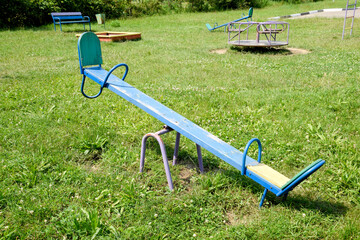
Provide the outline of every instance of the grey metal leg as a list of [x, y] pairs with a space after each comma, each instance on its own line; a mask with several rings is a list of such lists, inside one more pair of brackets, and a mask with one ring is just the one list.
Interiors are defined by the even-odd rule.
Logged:
[[140, 172], [143, 172], [144, 165], [145, 161], [146, 143], [146, 142], [149, 137], [153, 137], [154, 138], [158, 141], [162, 155], [165, 170], [167, 178], [169, 189], [172, 190], [174, 189], [168, 162], [167, 157], [165, 145], [160, 136], [161, 135], [171, 131], [173, 130], [170, 128], [165, 127], [164, 129], [155, 133], [149, 133], [144, 136], [142, 140], [141, 152], [140, 161]]
[[201, 146], [197, 144], [196, 145], [198, 157], [198, 159], [200, 171], [202, 173], [204, 172], [203, 163], [202, 155], [201, 150]]
[[[148, 138], [151, 137], [155, 138], [158, 141], [160, 148], [163, 160], [165, 171], [167, 178], [168, 183], [170, 190], [173, 190], [173, 184], [169, 167], [166, 150], [165, 145], [163, 141], [160, 136], [173, 130], [172, 128], [165, 126], [163, 127], [165, 128], [155, 133], [149, 133], [144, 136], [142, 140], [141, 150], [140, 161], [140, 172], [143, 172], [145, 162], [146, 144]], [[177, 132], [175, 145], [173, 157], [173, 166], [174, 164], [175, 166], [178, 155], [179, 150], [180, 138], [181, 134]], [[203, 162], [201, 150], [201, 146], [197, 144], [196, 145], [196, 146], [200, 171], [202, 174], [204, 171]]]
[[181, 134], [177, 132], [176, 137], [174, 152], [173, 157], [173, 165], [176, 165], [176, 161], [178, 157], [179, 148], [180, 138]]

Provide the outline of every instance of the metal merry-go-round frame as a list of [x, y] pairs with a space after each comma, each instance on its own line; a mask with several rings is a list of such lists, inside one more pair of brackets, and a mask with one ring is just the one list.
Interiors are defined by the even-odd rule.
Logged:
[[[228, 43], [234, 45], [238, 46], [259, 47], [274, 47], [288, 45], [289, 41], [289, 33], [290, 27], [289, 23], [285, 22], [276, 21], [258, 22], [254, 22], [231, 22], [227, 25], [228, 37]], [[255, 39], [249, 39], [249, 31], [254, 29], [256, 27]], [[283, 33], [287, 33], [286, 40], [284, 39], [283, 41], [279, 40], [279, 35]], [[261, 40], [260, 37], [265, 35], [265, 39]]]

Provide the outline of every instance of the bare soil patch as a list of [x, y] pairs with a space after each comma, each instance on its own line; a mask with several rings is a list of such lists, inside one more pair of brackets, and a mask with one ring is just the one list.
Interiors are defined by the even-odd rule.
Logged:
[[228, 49], [224, 48], [226, 49], [214, 49], [210, 51], [210, 53], [223, 54], [225, 54], [226, 53]]
[[180, 174], [180, 179], [185, 180], [189, 180], [193, 174], [192, 173], [190, 170], [191, 169], [185, 168], [181, 170], [179, 176]]
[[287, 50], [289, 50], [292, 54], [296, 55], [298, 54], [303, 55], [301, 54], [306, 54], [310, 53], [310, 51], [305, 49], [295, 48], [287, 48]]

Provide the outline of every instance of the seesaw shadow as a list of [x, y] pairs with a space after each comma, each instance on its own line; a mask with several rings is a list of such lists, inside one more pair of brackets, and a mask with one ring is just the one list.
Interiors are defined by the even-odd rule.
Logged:
[[318, 211], [325, 215], [330, 215], [334, 216], [345, 215], [349, 208], [342, 204], [328, 201], [320, 200], [313, 200], [307, 197], [302, 196], [300, 195], [292, 194], [292, 195], [288, 197], [287, 201], [283, 202], [283, 205], [294, 210], [300, 211], [305, 208], [311, 210]]
[[[287, 207], [295, 210], [300, 211], [305, 208], [310, 210], [319, 211], [325, 215], [335, 215], [333, 216], [344, 215], [349, 210], [345, 205], [338, 203], [322, 200], [315, 200], [308, 197], [302, 196], [293, 191], [290, 191], [286, 201], [283, 201], [283, 197], [277, 197], [272, 193], [270, 191], [266, 197], [266, 201], [271, 205], [276, 205], [281, 204]], [[222, 173], [235, 180], [233, 181], [240, 184], [238, 185], [250, 190], [254, 195], [259, 194], [263, 192], [264, 188], [260, 185], [251, 180], [251, 179], [241, 175], [240, 171], [234, 170], [227, 170]], [[265, 203], [263, 207], [266, 207]]]

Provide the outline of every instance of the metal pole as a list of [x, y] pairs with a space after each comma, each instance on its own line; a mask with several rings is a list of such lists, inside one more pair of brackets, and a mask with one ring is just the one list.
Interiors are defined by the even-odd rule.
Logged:
[[345, 14], [343, 28], [342, 39], [343, 41], [345, 30], [346, 25], [347, 13], [349, 0], [347, 0], [346, 9]]
[[200, 171], [202, 173], [204, 172], [203, 163], [202, 155], [201, 150], [201, 146], [197, 144], [196, 145], [198, 157], [198, 159]]
[[149, 133], [144, 136], [142, 140], [141, 152], [140, 161], [140, 172], [143, 172], [144, 165], [145, 161], [146, 143], [146, 142], [149, 137], [153, 137], [154, 138], [158, 141], [162, 155], [165, 170], [168, 183], [170, 190], [173, 190], [173, 184], [169, 167], [167, 157], [165, 145], [160, 136], [160, 135], [164, 134], [173, 130], [174, 129], [169, 128], [166, 126], [164, 126], [164, 129], [159, 131], [155, 133]]
[[181, 134], [177, 132], [176, 137], [174, 152], [173, 157], [173, 165], [176, 165], [176, 161], [178, 157], [178, 153], [179, 149], [180, 138]]

